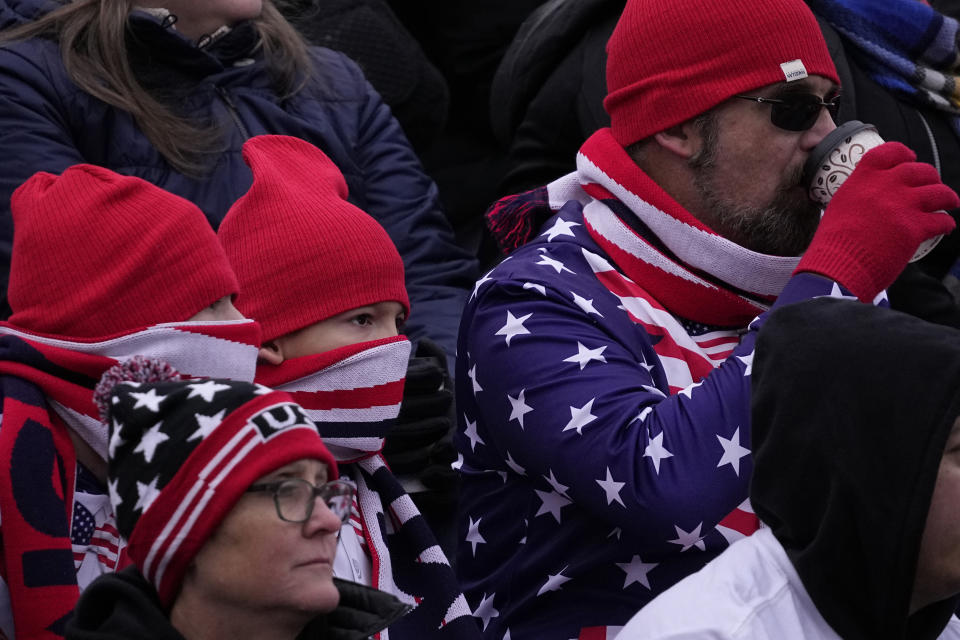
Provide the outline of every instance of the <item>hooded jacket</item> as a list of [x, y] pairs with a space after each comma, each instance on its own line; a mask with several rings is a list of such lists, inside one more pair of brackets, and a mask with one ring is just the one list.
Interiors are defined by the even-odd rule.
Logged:
[[[128, 41], [133, 69], [144, 86], [159, 86], [184, 114], [200, 122], [220, 123], [224, 147], [209, 175], [199, 178], [187, 176], [170, 167], [129, 115], [78, 89], [65, 70], [57, 42], [42, 37], [0, 47], [0, 148], [6, 161], [0, 165], [0, 298], [5, 298], [12, 242], [11, 193], [39, 169], [59, 174], [67, 167], [84, 161], [141, 178], [197, 204], [215, 229], [233, 202], [250, 188], [252, 174], [242, 159], [241, 148], [247, 138], [262, 134], [284, 134], [299, 137], [322, 149], [345, 175], [350, 201], [382, 224], [404, 260], [407, 288], [415, 311], [406, 330], [413, 341], [428, 335], [453, 355], [461, 309], [476, 275], [476, 261], [455, 244], [453, 234], [439, 204], [436, 186], [425, 173], [395, 118], [354, 62], [340, 53], [318, 47], [309, 48], [314, 70], [309, 82], [293, 97], [282, 100], [275, 94], [255, 30], [243, 24], [202, 51], [155, 16], [137, 10], [130, 15]], [[59, 4], [48, 0], [0, 0], [0, 30], [33, 20]]]
[[718, 640], [955, 640], [960, 637], [960, 620], [949, 616], [960, 598], [952, 597], [908, 615], [921, 538], [946, 441], [960, 410], [960, 331], [929, 324], [893, 310], [822, 298], [784, 306], [772, 313], [757, 338], [752, 374], [754, 471], [750, 495], [753, 506], [767, 526], [731, 546], [702, 569], [661, 594], [636, 614], [618, 636], [623, 640], [677, 640], [711, 638]]
[[754, 470], [750, 497], [756, 512], [783, 547], [821, 616], [845, 640], [923, 640], [937, 637], [960, 600], [960, 596], [925, 607], [912, 615], [908, 614], [921, 539], [946, 440], [960, 412], [960, 332], [892, 311], [843, 301], [821, 299], [786, 307], [772, 315], [758, 338], [753, 367], [753, 430]]
[[[183, 640], [183, 636], [171, 625], [168, 614], [163, 610], [154, 587], [132, 566], [120, 572], [102, 576], [85, 591], [67, 628], [66, 637], [75, 640]], [[362, 640], [381, 630], [405, 614], [410, 608], [389, 594], [351, 582], [333, 579], [340, 593], [340, 603], [335, 610], [312, 621], [297, 638], [303, 640]]]

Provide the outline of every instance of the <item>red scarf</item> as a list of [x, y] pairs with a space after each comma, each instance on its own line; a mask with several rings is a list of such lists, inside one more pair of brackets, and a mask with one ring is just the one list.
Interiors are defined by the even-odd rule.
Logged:
[[32, 333], [0, 322], [0, 406], [3, 412], [0, 433], [0, 520], [2, 524], [3, 572], [9, 589], [17, 640], [62, 638], [82, 586], [77, 583], [70, 534], [73, 517], [76, 455], [68, 430], [76, 432], [102, 459], [107, 457], [107, 427], [99, 422], [91, 394], [103, 371], [137, 353], [165, 359], [185, 375], [253, 378], [260, 328], [250, 320], [218, 323], [189, 322], [164, 324], [103, 339], [75, 340]]

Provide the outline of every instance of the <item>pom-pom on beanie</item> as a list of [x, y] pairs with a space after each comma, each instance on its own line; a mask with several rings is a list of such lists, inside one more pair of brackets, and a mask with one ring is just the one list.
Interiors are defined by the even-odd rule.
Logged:
[[316, 426], [286, 392], [274, 391], [261, 385], [224, 379], [141, 381], [177, 375], [168, 365], [134, 361], [117, 365], [105, 373], [96, 398], [109, 407], [108, 488], [119, 531], [128, 541], [127, 552], [134, 564], [156, 588], [163, 606], [170, 607], [191, 561], [250, 485], [261, 477], [289, 463], [306, 458], [324, 462], [331, 480], [339, 476], [335, 460], [321, 439]]
[[376, 220], [346, 200], [348, 192], [342, 173], [322, 151], [302, 140], [288, 136], [268, 135], [251, 138], [243, 145], [243, 156], [253, 173], [252, 188], [231, 207], [217, 232], [240, 282], [240, 293], [234, 303], [242, 314], [259, 321], [266, 342], [352, 309], [384, 301], [398, 301], [409, 315], [409, 303], [405, 286], [402, 260], [385, 230]]
[[10, 323], [34, 332], [84, 338], [109, 336], [159, 323], [185, 321], [220, 298], [237, 293], [239, 286], [212, 227], [197, 206], [141, 179], [122, 175], [101, 167], [81, 164], [67, 169], [59, 176], [39, 171], [18, 188], [10, 198], [14, 229], [8, 293], [11, 310]]
[[839, 84], [838, 76], [817, 21], [803, 0], [719, 0], [712, 2], [697, 0], [629, 0], [607, 44], [607, 95], [603, 105], [610, 116], [612, 136], [624, 147], [697, 116], [735, 95], [767, 85], [800, 79], [809, 75], [823, 76]]

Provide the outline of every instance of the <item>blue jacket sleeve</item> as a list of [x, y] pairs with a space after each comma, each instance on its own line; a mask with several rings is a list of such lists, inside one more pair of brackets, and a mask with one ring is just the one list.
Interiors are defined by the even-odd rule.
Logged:
[[13, 223], [10, 205], [11, 194], [34, 173], [41, 170], [57, 173], [72, 165], [83, 161], [82, 155], [74, 146], [70, 123], [64, 103], [62, 89], [56, 86], [56, 72], [44, 65], [50, 59], [44, 55], [28, 55], [40, 51], [39, 47], [29, 47], [22, 44], [0, 48], [0, 147], [3, 159], [0, 165], [0, 288], [0, 300], [6, 302], [13, 236]]
[[[663, 368], [676, 365], [657, 355], [654, 344], [662, 338], [639, 329], [623, 332], [610, 320], [616, 305], [596, 299], [596, 314], [573, 302], [569, 291], [546, 287], [543, 294], [516, 280], [500, 280], [487, 286], [467, 311], [461, 342], [461, 392], [458, 396], [461, 426], [456, 436], [465, 474], [495, 472], [521, 475], [548, 508], [561, 509], [570, 502], [589, 512], [594, 521], [604, 521], [642, 548], [669, 551], [671, 538], [696, 544], [697, 532], [707, 533], [746, 498], [751, 469], [749, 407], [750, 371], [754, 339], [766, 315], [756, 318], [731, 354], [697, 383], [671, 396]], [[778, 305], [829, 293], [833, 282], [803, 273], [793, 278], [779, 299]]]
[[459, 322], [467, 297], [478, 274], [476, 259], [456, 244], [452, 230], [441, 208], [436, 185], [424, 171], [413, 149], [390, 110], [352, 62], [346, 62], [357, 76], [356, 81], [366, 86], [367, 98], [362, 108], [358, 125], [357, 155], [365, 186], [363, 209], [383, 225], [403, 258], [412, 316], [406, 330], [411, 339], [429, 337], [443, 346], [451, 359], [455, 353]]

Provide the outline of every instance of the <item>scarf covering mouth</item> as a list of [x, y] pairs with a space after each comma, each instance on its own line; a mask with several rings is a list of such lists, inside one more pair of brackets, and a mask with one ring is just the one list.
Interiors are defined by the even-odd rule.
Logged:
[[0, 433], [0, 516], [2, 522], [4, 578], [9, 589], [18, 638], [62, 638], [82, 587], [78, 582], [71, 539], [76, 478], [76, 453], [68, 431], [74, 431], [100, 458], [107, 459], [107, 428], [99, 419], [92, 392], [104, 371], [136, 354], [165, 359], [189, 377], [217, 376], [252, 381], [260, 339], [259, 325], [252, 321], [165, 323], [105, 338], [77, 339], [33, 333], [7, 323], [0, 323], [0, 406], [3, 412]]
[[325, 443], [344, 472], [356, 483], [361, 532], [372, 563], [372, 587], [388, 592], [415, 609], [378, 635], [379, 640], [446, 638], [468, 639], [478, 637], [470, 608], [460, 590], [450, 564], [427, 522], [380, 454], [387, 433], [399, 414], [411, 346], [405, 335], [341, 347], [321, 354], [292, 359], [279, 365], [259, 365], [255, 382], [290, 393], [317, 425]]

